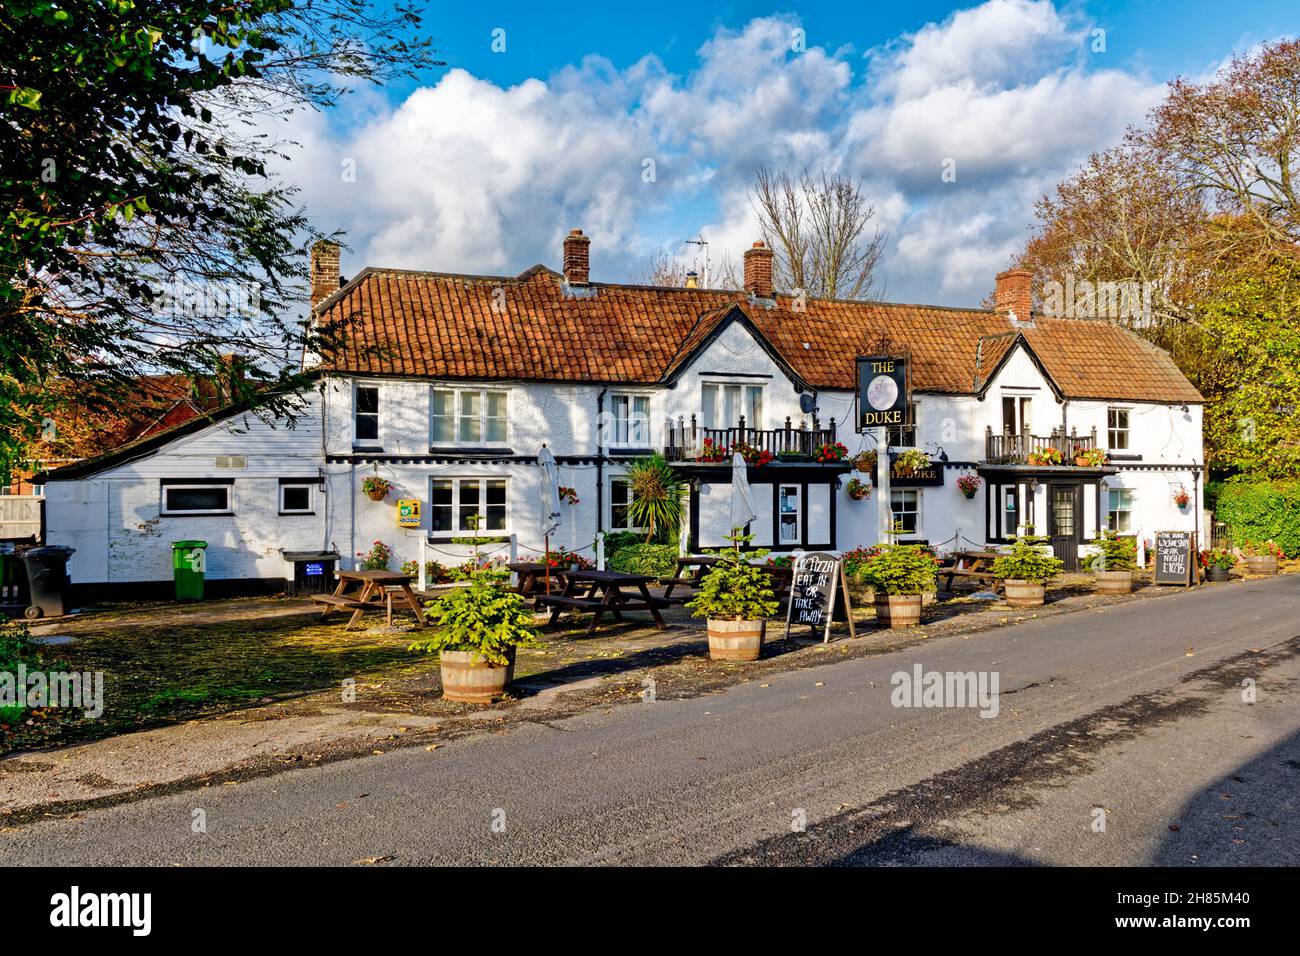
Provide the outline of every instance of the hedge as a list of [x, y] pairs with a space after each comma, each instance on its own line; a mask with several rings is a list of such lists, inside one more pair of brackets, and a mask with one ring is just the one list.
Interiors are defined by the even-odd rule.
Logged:
[[663, 578], [672, 577], [676, 572], [677, 546], [669, 544], [640, 543], [622, 547], [615, 550], [608, 556], [607, 563], [610, 569], [622, 573], [647, 575]]
[[1227, 524], [1234, 544], [1272, 540], [1278, 544], [1289, 558], [1300, 555], [1300, 480], [1279, 480], [1275, 481], [1230, 481], [1224, 484], [1218, 498], [1215, 517]]

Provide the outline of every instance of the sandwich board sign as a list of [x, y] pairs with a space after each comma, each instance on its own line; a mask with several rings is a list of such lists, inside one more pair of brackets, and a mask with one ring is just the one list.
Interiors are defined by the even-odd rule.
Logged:
[[1191, 531], [1158, 531], [1155, 536], [1153, 580], [1155, 584], [1169, 584], [1189, 587], [1197, 583], [1197, 570], [1193, 537]]
[[791, 624], [807, 624], [815, 632], [823, 630], [823, 644], [829, 641], [830, 627], [838, 604], [848, 622], [851, 638], [856, 635], [848, 589], [841, 558], [825, 552], [812, 552], [795, 559], [787, 612], [786, 631], [789, 635]]

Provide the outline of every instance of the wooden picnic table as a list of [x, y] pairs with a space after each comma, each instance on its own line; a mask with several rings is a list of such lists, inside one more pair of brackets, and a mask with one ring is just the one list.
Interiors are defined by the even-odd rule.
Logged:
[[955, 551], [948, 556], [951, 563], [945, 568], [940, 569], [939, 576], [947, 578], [946, 590], [951, 591], [954, 577], [970, 578], [991, 584], [997, 591], [1001, 584], [992, 572], [993, 561], [1002, 556], [1001, 552], [985, 550]]
[[592, 613], [593, 617], [586, 631], [587, 636], [593, 633], [604, 615], [610, 614], [619, 622], [624, 621], [623, 613], [633, 611], [648, 611], [652, 616], [656, 627], [662, 631], [665, 625], [659, 610], [669, 604], [667, 600], [650, 594], [648, 587], [655, 577], [610, 571], [587, 570], [568, 572], [565, 587], [560, 595], [540, 595], [534, 603], [537, 608], [551, 607], [550, 625], [554, 625], [562, 613]]
[[[422, 627], [427, 625], [423, 610], [410, 584], [416, 575], [387, 571], [340, 571], [335, 572], [339, 582], [333, 594], [312, 595], [313, 601], [324, 605], [321, 615], [321, 621], [336, 611], [351, 609], [353, 613], [344, 630], [349, 630], [358, 624], [367, 610], [385, 610], [387, 625], [392, 626], [393, 599], [401, 598], [415, 614], [417, 623]], [[348, 594], [353, 585], [360, 585], [359, 592]]]
[[[708, 571], [723, 560], [718, 556], [707, 555], [681, 557], [677, 558], [677, 569], [675, 575], [667, 583], [661, 597], [673, 604], [684, 604], [694, 596], [693, 591], [697, 588]], [[793, 568], [774, 565], [762, 565], [763, 569], [772, 577], [772, 585], [777, 601], [784, 601], [787, 597], [793, 577]], [[686, 593], [673, 596], [673, 590], [680, 587], [687, 589]]]
[[[513, 562], [505, 566], [519, 577], [516, 591], [526, 597], [534, 597], [548, 594], [546, 585], [547, 573], [547, 565], [543, 562]], [[549, 573], [551, 584], [549, 593], [563, 593], [568, 568], [551, 567]]]

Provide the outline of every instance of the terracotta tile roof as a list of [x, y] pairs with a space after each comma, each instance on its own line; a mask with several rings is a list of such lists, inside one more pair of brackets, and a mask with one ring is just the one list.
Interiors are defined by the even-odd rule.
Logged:
[[913, 387], [922, 391], [970, 394], [978, 390], [1017, 338], [1008, 332], [1019, 331], [1066, 397], [1197, 402], [1203, 400], [1166, 354], [1127, 330], [1103, 321], [1040, 318], [1013, 331], [1006, 318], [990, 310], [809, 299], [803, 311], [794, 311], [794, 300], [780, 295], [770, 308], [739, 292], [594, 283], [581, 292], [568, 292], [560, 276], [539, 266], [515, 278], [367, 269], [321, 305], [321, 314], [332, 319], [353, 318], [350, 344], [322, 367], [350, 373], [426, 377], [653, 383], [675, 374], [737, 307], [769, 341], [776, 352], [807, 385], [818, 388], [853, 389], [856, 355], [870, 353], [884, 334], [893, 342], [911, 347]]

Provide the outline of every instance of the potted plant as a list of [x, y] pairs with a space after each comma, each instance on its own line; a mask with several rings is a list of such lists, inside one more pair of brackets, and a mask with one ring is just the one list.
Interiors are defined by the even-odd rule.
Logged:
[[1027, 464], [1034, 466], [1060, 466], [1063, 462], [1063, 457], [1061, 451], [1054, 447], [1044, 447], [1031, 452], [1027, 458]]
[[749, 465], [760, 467], [770, 463], [775, 457], [768, 449], [760, 449], [746, 442], [741, 442], [733, 447], [732, 452], [741, 454], [743, 460]]
[[1075, 450], [1074, 457], [1075, 465], [1079, 467], [1099, 467], [1105, 464], [1107, 456], [1106, 451], [1102, 449], [1093, 447], [1095, 448], [1080, 448]]
[[869, 497], [871, 493], [871, 485], [867, 482], [865, 482], [855, 477], [850, 479], [846, 484], [846, 490], [852, 500], [863, 500]]
[[839, 442], [821, 444], [814, 454], [814, 460], [819, 463], [826, 463], [844, 460], [848, 454], [848, 449], [843, 443]]
[[1278, 571], [1279, 563], [1284, 557], [1282, 549], [1272, 540], [1263, 542], [1246, 542], [1242, 547], [1242, 552], [1245, 557], [1247, 574], [1255, 575], [1272, 575]]
[[890, 628], [895, 628], [919, 624], [924, 593], [936, 590], [936, 565], [934, 556], [921, 545], [883, 545], [861, 565], [860, 578], [873, 589], [876, 618]]
[[384, 500], [391, 490], [392, 486], [390, 482], [377, 475], [367, 476], [363, 481], [363, 492], [372, 500], [377, 502]]
[[696, 462], [720, 462], [727, 461], [730, 456], [728, 448], [710, 438], [704, 438], [700, 453], [696, 458]]
[[392, 550], [380, 540], [376, 540], [368, 553], [357, 553], [358, 557], [362, 559], [360, 563], [360, 570], [388, 570], [392, 557]]
[[576, 505], [581, 503], [575, 488], [566, 486], [557, 486], [558, 495], [562, 501], [566, 502], [570, 505]]
[[797, 462], [809, 460], [811, 456], [797, 449], [782, 449], [777, 454], [777, 459], [782, 462]]
[[972, 474], [964, 474], [957, 478], [956, 485], [966, 499], [973, 499], [979, 488], [982, 480], [977, 476]]
[[876, 467], [878, 454], [875, 450], [859, 452], [853, 459], [854, 466], [858, 472], [868, 474], [874, 473]]
[[898, 454], [893, 463], [893, 472], [901, 477], [910, 477], [930, 466], [931, 461], [927, 453], [919, 449], [908, 449]]
[[409, 650], [438, 653], [444, 698], [456, 702], [486, 704], [502, 694], [513, 678], [516, 648], [539, 646], [538, 634], [532, 625], [532, 613], [525, 608], [523, 596], [507, 589], [508, 571], [496, 568], [479, 568], [458, 576], [467, 581], [467, 586], [453, 588], [426, 605], [438, 629], [432, 636], [409, 645]]
[[1009, 554], [1001, 556], [994, 561], [992, 570], [994, 575], [1003, 581], [1006, 601], [1013, 606], [1024, 607], [1043, 605], [1045, 598], [1045, 584], [1062, 570], [1064, 562], [1039, 550], [1033, 537], [1023, 536], [1015, 539]]
[[[760, 657], [767, 619], [779, 608], [771, 586], [772, 576], [763, 566], [751, 563], [741, 555], [740, 545], [752, 540], [752, 535], [736, 534], [728, 537], [734, 544], [733, 548], [711, 552], [722, 559], [701, 580], [698, 593], [686, 606], [696, 618], [706, 618], [710, 658], [716, 660], [753, 661]], [[766, 557], [768, 550], [757, 550], [751, 554], [756, 560]]]
[[1177, 507], [1184, 510], [1189, 504], [1191, 499], [1190, 495], [1184, 486], [1180, 485], [1179, 490], [1173, 495], [1173, 500]]
[[1114, 531], [1105, 531], [1091, 543], [1099, 550], [1090, 565], [1094, 573], [1096, 593], [1109, 594], [1128, 594], [1132, 591], [1133, 573], [1136, 568], [1136, 539], [1129, 537], [1120, 537]]
[[1223, 548], [1213, 548], [1199, 552], [1198, 559], [1200, 566], [1205, 570], [1207, 580], [1211, 582], [1222, 582], [1230, 580], [1232, 568], [1236, 565], [1236, 557], [1230, 550]]
[[867, 563], [879, 553], [879, 546], [869, 547], [859, 547], [844, 553], [841, 560], [849, 588], [850, 596], [855, 604], [864, 605], [873, 601], [875, 593], [865, 579], [864, 573]]

